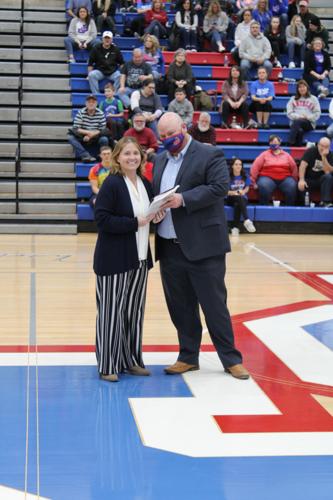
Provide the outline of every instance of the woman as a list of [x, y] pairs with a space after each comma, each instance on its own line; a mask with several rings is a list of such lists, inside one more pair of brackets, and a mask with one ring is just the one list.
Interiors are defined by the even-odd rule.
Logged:
[[259, 202], [263, 205], [268, 205], [275, 189], [279, 189], [284, 195], [286, 205], [295, 205], [297, 190], [298, 171], [294, 159], [287, 153], [282, 150], [281, 145], [281, 139], [276, 135], [271, 135], [269, 139], [269, 149], [260, 154], [253, 163], [250, 174], [252, 183], [254, 188], [259, 190]]
[[174, 58], [172, 63], [170, 64], [167, 75], [168, 88], [169, 90], [168, 92], [169, 102], [174, 99], [175, 93], [176, 88], [185, 88], [187, 98], [189, 99], [193, 93], [194, 85], [194, 79], [192, 71], [191, 65], [186, 62], [186, 54], [184, 49], [178, 49], [174, 54]]
[[250, 110], [254, 113], [256, 113], [258, 128], [268, 129], [270, 127], [268, 123], [270, 115], [272, 108], [271, 102], [275, 96], [274, 85], [268, 81], [268, 75], [266, 69], [263, 67], [258, 67], [258, 80], [252, 82], [251, 87], [251, 99]]
[[271, 44], [272, 50], [273, 64], [277, 67], [281, 68], [282, 66], [280, 60], [281, 54], [284, 50], [285, 44], [285, 35], [283, 26], [281, 24], [279, 17], [271, 17], [271, 20], [269, 26], [266, 30], [264, 34]]
[[223, 95], [221, 106], [219, 111], [222, 115], [222, 122], [221, 124], [222, 128], [228, 128], [228, 122], [231, 115], [242, 115], [244, 127], [248, 127], [249, 115], [248, 106], [246, 102], [248, 95], [248, 88], [247, 83], [243, 81], [240, 70], [238, 66], [232, 66], [230, 71], [229, 78], [224, 83], [222, 89], [222, 97]]
[[296, 68], [295, 60], [298, 58], [300, 67], [304, 69], [305, 46], [306, 48], [305, 39], [306, 33], [306, 29], [299, 15], [295, 15], [292, 19], [289, 26], [287, 26], [286, 31], [286, 39], [288, 51], [289, 68]]
[[165, 73], [165, 67], [163, 55], [160, 46], [158, 39], [154, 35], [146, 34], [143, 39], [143, 45], [141, 48], [143, 55], [144, 62], [148, 63], [151, 67], [153, 76], [156, 81], [160, 79]]
[[324, 46], [323, 41], [319, 38], [315, 38], [311, 45], [311, 50], [307, 51], [305, 55], [304, 70], [303, 77], [310, 87], [312, 92], [320, 98], [326, 97], [329, 93], [329, 77], [331, 66], [330, 57], [328, 52], [324, 50]]
[[253, 19], [260, 23], [260, 31], [263, 32], [268, 28], [272, 15], [270, 10], [269, 9], [268, 4], [268, 0], [258, 0], [257, 7], [252, 11], [252, 15]]
[[86, 7], [81, 7], [78, 11], [77, 16], [71, 20], [68, 32], [68, 36], [63, 39], [68, 56], [68, 61], [71, 63], [75, 63], [74, 52], [73, 54], [74, 49], [86, 49], [90, 50], [99, 41], [96, 39], [97, 35], [97, 31], [95, 21], [90, 16]]
[[252, 11], [249, 9], [245, 9], [242, 16], [242, 21], [237, 26], [235, 32], [234, 40], [235, 46], [231, 51], [234, 60], [239, 64], [240, 62], [239, 53], [238, 49], [242, 40], [246, 39], [250, 34], [250, 27], [252, 19]]
[[176, 14], [175, 19], [175, 23], [179, 30], [182, 45], [186, 50], [197, 51], [197, 39], [198, 21], [198, 17], [194, 10], [192, 5], [191, 0], [184, 0], [179, 11]]
[[229, 19], [225, 12], [222, 11], [219, 3], [217, 0], [213, 0], [209, 5], [207, 13], [204, 18], [203, 31], [206, 37], [211, 43], [214, 49], [218, 51], [218, 52], [222, 52], [226, 50], [223, 44], [226, 39]]
[[297, 83], [295, 96], [291, 97], [287, 105], [287, 115], [290, 121], [290, 126], [289, 143], [293, 146], [302, 146], [304, 133], [315, 129], [316, 123], [320, 117], [321, 113], [321, 110], [319, 102], [317, 98], [311, 94], [309, 87], [305, 80], [301, 80]]
[[311, 45], [312, 41], [316, 38], [321, 38], [323, 42], [323, 48], [328, 49], [329, 45], [329, 33], [327, 29], [322, 26], [319, 18], [315, 16], [311, 16], [309, 23], [309, 27], [306, 33], [306, 44], [308, 49], [311, 49]]
[[244, 220], [243, 224], [246, 230], [251, 233], [256, 232], [256, 229], [252, 221], [248, 218], [247, 205], [248, 201], [247, 196], [251, 182], [250, 179], [246, 173], [242, 161], [238, 158], [234, 158], [229, 171], [230, 177], [230, 181], [228, 193], [227, 204], [233, 206], [234, 210], [234, 216], [231, 233], [233, 236], [237, 236], [239, 233], [240, 219], [242, 214]]
[[94, 257], [94, 271], [97, 277], [96, 284], [97, 313], [96, 326], [96, 354], [99, 374], [102, 379], [113, 382], [118, 381], [118, 374], [125, 371], [130, 374], [146, 376], [151, 373], [144, 367], [142, 356], [142, 331], [148, 270], [153, 266], [149, 246], [149, 224], [153, 216], [146, 216], [152, 194], [149, 182], [143, 178], [144, 154], [136, 140], [131, 137], [124, 137], [117, 144], [112, 154], [111, 173], [104, 181], [95, 202], [95, 218], [98, 229], [98, 236]]
[[145, 33], [147, 33], [155, 36], [158, 39], [167, 37], [167, 30], [166, 25], [168, 21], [167, 14], [161, 1], [159, 0], [152, 0], [152, 8], [145, 12]]
[[116, 5], [114, 0], [94, 0], [92, 7], [93, 15], [96, 21], [97, 30], [99, 34], [103, 33], [105, 31], [110, 31], [115, 33], [116, 29], [115, 20], [114, 22], [114, 17], [116, 13]]

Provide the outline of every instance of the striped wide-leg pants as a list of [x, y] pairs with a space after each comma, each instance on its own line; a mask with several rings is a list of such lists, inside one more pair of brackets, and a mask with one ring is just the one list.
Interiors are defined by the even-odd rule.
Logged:
[[148, 272], [147, 261], [142, 261], [139, 268], [123, 273], [105, 276], [97, 276], [96, 287], [97, 314], [96, 323], [96, 354], [99, 373], [106, 375], [119, 373], [134, 366], [144, 367], [142, 356], [142, 333]]

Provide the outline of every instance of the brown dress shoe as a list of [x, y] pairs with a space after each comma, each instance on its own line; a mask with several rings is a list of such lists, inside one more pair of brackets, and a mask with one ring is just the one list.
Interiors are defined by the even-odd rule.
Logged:
[[176, 362], [176, 363], [168, 367], [164, 368], [165, 373], [173, 375], [174, 374], [181, 374], [189, 371], [193, 371], [198, 370], [200, 369], [199, 365], [193, 365], [189, 364], [179, 361]]
[[230, 374], [235, 378], [244, 380], [249, 379], [250, 375], [248, 371], [246, 369], [242, 364], [237, 364], [226, 368], [225, 367], [225, 372]]
[[128, 374], [139, 376], [147, 376], [151, 375], [150, 371], [145, 368], [143, 368], [139, 366], [132, 366], [132, 367], [126, 370]]
[[103, 380], [111, 382], [118, 382], [119, 379], [118, 378], [117, 374], [112, 374], [106, 375], [100, 374], [100, 378]]

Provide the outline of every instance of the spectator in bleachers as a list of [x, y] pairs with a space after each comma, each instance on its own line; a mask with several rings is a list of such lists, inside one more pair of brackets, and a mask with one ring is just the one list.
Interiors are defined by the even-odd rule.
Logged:
[[280, 59], [281, 59], [281, 54], [284, 50], [285, 44], [286, 43], [284, 27], [281, 24], [279, 17], [272, 17], [269, 25], [265, 32], [265, 35], [271, 44], [273, 61], [274, 66], [281, 68], [282, 66]]
[[113, 139], [120, 140], [124, 133], [126, 128], [126, 121], [124, 117], [124, 112], [123, 105], [119, 98], [115, 97], [115, 90], [111, 82], [105, 85], [104, 90], [105, 99], [100, 102], [99, 107], [104, 113], [106, 118], [107, 126], [111, 131]]
[[286, 205], [295, 205], [297, 190], [298, 173], [296, 163], [290, 154], [282, 150], [280, 137], [276, 135], [271, 135], [269, 139], [269, 149], [260, 154], [255, 160], [251, 168], [250, 174], [253, 187], [259, 190], [259, 202], [263, 205], [268, 205], [275, 189], [279, 189], [284, 195]]
[[158, 143], [157, 138], [154, 133], [150, 128], [146, 127], [146, 120], [144, 114], [139, 112], [133, 116], [132, 121], [132, 127], [125, 132], [124, 136], [134, 137], [140, 145], [144, 152], [146, 153], [148, 161], [153, 161], [156, 155], [158, 148]]
[[252, 13], [251, 9], [244, 9], [242, 16], [242, 20], [237, 26], [235, 32], [234, 41], [235, 45], [231, 52], [233, 58], [238, 64], [240, 63], [239, 52], [239, 48], [241, 41], [247, 38], [250, 34], [250, 29], [251, 23], [253, 19], [252, 17]]
[[319, 38], [315, 38], [311, 45], [311, 50], [306, 51], [305, 57], [303, 78], [309, 85], [312, 92], [320, 98], [328, 97], [329, 92], [329, 76], [331, 67], [331, 63], [329, 53], [325, 51], [323, 41]]
[[275, 96], [275, 91], [273, 83], [269, 81], [266, 69], [263, 67], [258, 68], [258, 80], [251, 83], [251, 87], [250, 92], [252, 101], [250, 105], [250, 110], [254, 113], [256, 113], [258, 128], [268, 129], [269, 127], [268, 121], [272, 110], [272, 106], [271, 102]]
[[227, 200], [227, 205], [233, 206], [234, 212], [234, 216], [232, 224], [231, 234], [235, 236], [239, 235], [240, 221], [241, 216], [243, 216], [243, 224], [246, 230], [251, 233], [256, 232], [256, 229], [251, 220], [249, 219], [247, 209], [248, 200], [247, 195], [250, 187], [251, 181], [249, 177], [246, 173], [242, 161], [238, 158], [234, 158], [230, 166], [229, 172], [230, 176], [230, 182]]
[[91, 0], [66, 0], [66, 16], [68, 21], [71, 21], [72, 19], [77, 17], [77, 13], [78, 11], [81, 7], [85, 7], [88, 11], [90, 14], [92, 10], [92, 5]]
[[222, 122], [221, 124], [222, 128], [228, 128], [228, 122], [230, 121], [230, 117], [236, 115], [242, 115], [244, 128], [248, 126], [249, 118], [249, 113], [248, 106], [246, 101], [248, 96], [248, 85], [242, 78], [240, 70], [238, 66], [232, 66], [228, 79], [223, 83], [222, 92], [222, 100], [219, 112], [222, 114]]
[[166, 25], [168, 21], [168, 17], [163, 4], [161, 0], [152, 0], [152, 5], [151, 9], [147, 10], [144, 15], [145, 23], [145, 33], [152, 35], [154, 35], [157, 39], [166, 38], [167, 34], [167, 29]]
[[213, 48], [219, 52], [222, 52], [226, 50], [223, 44], [227, 37], [227, 32], [229, 21], [229, 19], [225, 12], [222, 11], [218, 0], [212, 0], [209, 6], [207, 13], [204, 18], [203, 31], [206, 37], [211, 43]]
[[269, 9], [268, 4], [268, 0], [258, 0], [257, 5], [257, 7], [252, 11], [252, 15], [253, 19], [257, 21], [260, 25], [260, 31], [263, 32], [266, 30], [269, 25], [272, 15]]
[[329, 34], [327, 29], [323, 27], [319, 18], [315, 16], [309, 20], [309, 27], [306, 33], [306, 40], [305, 38], [306, 44], [308, 49], [311, 49], [311, 45], [313, 40], [316, 38], [321, 38], [323, 42], [324, 48], [328, 49], [329, 38]]
[[236, 0], [236, 6], [238, 10], [237, 15], [240, 16], [242, 15], [245, 9], [250, 9], [252, 12], [257, 6], [258, 0]]
[[116, 27], [114, 17], [116, 13], [116, 4], [114, 0], [94, 0], [93, 2], [92, 9], [93, 15], [96, 21], [97, 30], [99, 34], [103, 33], [105, 31], [110, 31], [116, 33]]
[[273, 17], [279, 17], [281, 25], [285, 29], [288, 24], [288, 0], [269, 0], [269, 4], [268, 6], [271, 13]]
[[[326, 131], [328, 137], [331, 139], [333, 138], [333, 121], [329, 126]], [[331, 99], [329, 107], [329, 115], [332, 120], [333, 120], [333, 99]]]
[[192, 124], [193, 116], [194, 111], [192, 103], [186, 98], [186, 93], [184, 88], [177, 88], [175, 92], [175, 98], [169, 103], [168, 110], [169, 112], [173, 112], [179, 115], [188, 128], [190, 128]]
[[131, 61], [125, 63], [121, 68], [120, 85], [118, 95], [126, 108], [130, 108], [130, 97], [134, 91], [141, 88], [145, 80], [152, 78], [152, 71], [151, 66], [144, 61], [142, 49], [133, 49]]
[[160, 96], [156, 92], [156, 87], [155, 82], [152, 78], [144, 81], [141, 89], [136, 90], [132, 93], [130, 103], [130, 107], [133, 113], [142, 112], [144, 115], [146, 121], [146, 125], [153, 130], [156, 136], [158, 137], [157, 122], [164, 110], [161, 101]]
[[174, 54], [174, 58], [168, 69], [167, 75], [168, 87], [169, 88], [168, 95], [170, 102], [174, 97], [176, 88], [185, 88], [187, 98], [189, 99], [193, 93], [194, 87], [194, 78], [191, 65], [187, 63], [186, 58], [186, 54], [184, 49], [178, 49]]
[[295, 68], [296, 66], [295, 62], [298, 58], [300, 67], [304, 69], [304, 61], [306, 44], [305, 43], [306, 29], [299, 15], [295, 15], [286, 29], [286, 39], [288, 50], [289, 68]]
[[89, 204], [92, 209], [94, 209], [96, 198], [101, 186], [105, 179], [110, 173], [112, 149], [108, 146], [103, 146], [100, 151], [101, 162], [96, 164], [91, 168], [89, 172], [88, 177], [92, 191], [92, 194], [89, 200]]
[[181, 42], [183, 48], [187, 50], [197, 51], [198, 45], [198, 17], [194, 10], [192, 5], [191, 0], [183, 0], [180, 10], [176, 13], [175, 20], [176, 25], [179, 29]]
[[144, 62], [150, 65], [154, 79], [157, 81], [165, 74], [165, 67], [163, 55], [160, 46], [158, 39], [154, 35], [146, 34], [143, 40], [144, 44], [141, 48], [143, 56]]
[[211, 118], [209, 113], [205, 112], [201, 112], [197, 123], [192, 125], [188, 131], [191, 136], [196, 140], [202, 143], [210, 145], [216, 145], [216, 133], [215, 129], [211, 124]]
[[320, 205], [326, 207], [333, 207], [332, 199], [333, 179], [333, 154], [330, 150], [331, 142], [328, 138], [324, 137], [319, 140], [317, 147], [316, 145], [306, 150], [301, 160], [299, 171], [299, 177], [298, 188], [303, 194], [307, 191], [310, 193], [316, 190], [320, 190]]
[[244, 80], [250, 80], [249, 74], [250, 68], [257, 68], [260, 66], [264, 66], [269, 77], [272, 70], [272, 64], [270, 61], [272, 51], [269, 40], [260, 32], [260, 26], [258, 22], [252, 20], [250, 28], [250, 33], [248, 37], [241, 41], [239, 48], [239, 56], [241, 60], [240, 67]]
[[84, 162], [92, 162], [97, 160], [91, 155], [89, 150], [91, 145], [96, 147], [96, 143], [100, 149], [103, 146], [113, 146], [113, 140], [109, 136], [106, 126], [106, 120], [103, 112], [97, 108], [97, 99], [95, 95], [91, 95], [86, 98], [86, 105], [83, 109], [79, 110], [74, 120], [73, 128], [69, 129], [68, 140], [73, 148], [77, 158], [79, 158]]
[[313, 13], [309, 11], [309, 4], [307, 0], [300, 0], [298, 4], [299, 10], [298, 8], [298, 12], [301, 18], [304, 25], [305, 25], [306, 29], [309, 29], [310, 20], [316, 18], [316, 17]]
[[292, 96], [288, 102], [287, 107], [287, 115], [290, 121], [289, 143], [293, 146], [302, 146], [304, 133], [315, 129], [316, 123], [320, 117], [321, 111], [320, 105], [317, 97], [311, 95], [309, 87], [305, 80], [300, 80], [297, 84], [295, 96]]
[[78, 11], [78, 17], [75, 17], [71, 20], [68, 31], [68, 36], [64, 38], [64, 43], [68, 56], [68, 61], [71, 63], [75, 63], [74, 52], [73, 54], [74, 49], [79, 49], [83, 50], [85, 49], [90, 50], [98, 43], [97, 36], [97, 31], [95, 21], [90, 16], [89, 11], [85, 7], [81, 7]]
[[124, 60], [120, 50], [113, 42], [113, 36], [112, 32], [107, 31], [103, 33], [102, 43], [93, 48], [90, 54], [88, 62], [88, 79], [91, 91], [94, 95], [99, 93], [99, 81], [103, 79], [107, 79], [112, 81], [116, 92], [119, 88], [120, 74], [119, 68], [124, 62]]

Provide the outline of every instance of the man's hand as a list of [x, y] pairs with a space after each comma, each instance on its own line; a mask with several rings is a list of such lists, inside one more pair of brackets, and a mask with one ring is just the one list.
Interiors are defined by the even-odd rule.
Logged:
[[304, 191], [307, 187], [308, 189], [308, 185], [305, 180], [299, 180], [298, 184], [298, 188], [300, 191]]
[[183, 206], [183, 197], [181, 194], [175, 193], [169, 197], [168, 198], [166, 202], [162, 205], [161, 209], [164, 210], [169, 209], [167, 208], [172, 208], [174, 209]]
[[155, 215], [153, 219], [153, 223], [156, 224], [160, 223], [164, 218], [166, 214], [166, 211], [164, 210], [159, 210]]

